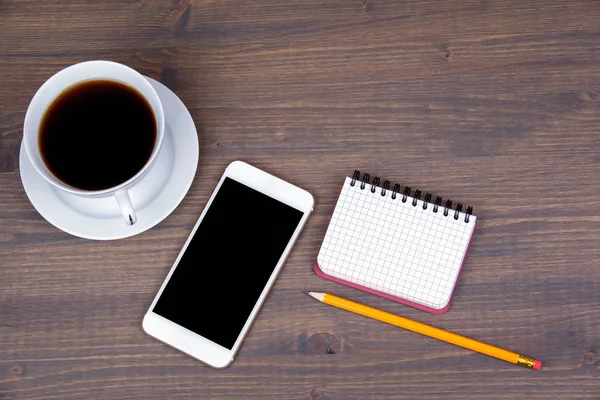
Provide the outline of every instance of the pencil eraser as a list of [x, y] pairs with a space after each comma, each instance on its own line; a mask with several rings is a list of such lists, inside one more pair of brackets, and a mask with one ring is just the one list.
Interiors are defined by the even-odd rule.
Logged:
[[540, 370], [542, 365], [542, 362], [538, 360], [537, 360], [534, 362], [533, 369], [538, 370]]

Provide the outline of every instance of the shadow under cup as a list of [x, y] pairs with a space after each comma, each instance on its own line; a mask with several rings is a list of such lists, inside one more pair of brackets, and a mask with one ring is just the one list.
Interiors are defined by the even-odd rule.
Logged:
[[164, 115], [162, 105], [154, 89], [142, 75], [127, 66], [109, 61], [92, 61], [74, 65], [57, 73], [42, 85], [32, 100], [25, 118], [24, 136], [25, 150], [35, 169], [51, 184], [61, 190], [83, 197], [103, 197], [114, 196], [126, 224], [131, 225], [136, 223], [137, 217], [127, 191], [132, 186], [144, 175], [156, 158], [164, 137]]

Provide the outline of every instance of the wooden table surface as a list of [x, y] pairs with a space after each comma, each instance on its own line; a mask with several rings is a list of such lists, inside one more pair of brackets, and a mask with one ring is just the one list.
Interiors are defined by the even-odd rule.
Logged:
[[[439, 1], [329, 0], [283, 1], [135, 0], [61, 1], [1, 0], [0, 13], [0, 399], [470, 399], [600, 399], [600, 1], [535, 1]], [[82, 239], [58, 230], [37, 213], [21, 186], [18, 157], [25, 111], [34, 92], [52, 74], [73, 63], [95, 59], [120, 61], [169, 86], [187, 106], [197, 127], [200, 150], [197, 174], [188, 193], [176, 210], [152, 229], [126, 239], [105, 242]], [[214, 370], [150, 338], [142, 331], [141, 320], [226, 165], [239, 158], [311, 191], [316, 201], [315, 209], [234, 363], [225, 370]], [[436, 316], [318, 278], [311, 269], [334, 207], [342, 180], [355, 169], [473, 205], [479, 223], [449, 312]], [[543, 360], [544, 366], [539, 373], [323, 305], [303, 294], [306, 290], [327, 291]]]

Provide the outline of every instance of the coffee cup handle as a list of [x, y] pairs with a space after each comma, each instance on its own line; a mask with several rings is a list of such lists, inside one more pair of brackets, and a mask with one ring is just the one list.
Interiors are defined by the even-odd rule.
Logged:
[[121, 189], [114, 193], [114, 195], [119, 206], [123, 217], [127, 225], [134, 225], [137, 221], [137, 217], [133, 208], [131, 200], [128, 193], [126, 189]]

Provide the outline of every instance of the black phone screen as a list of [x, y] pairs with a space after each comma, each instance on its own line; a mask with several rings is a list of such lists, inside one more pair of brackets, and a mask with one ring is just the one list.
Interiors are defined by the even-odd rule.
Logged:
[[153, 309], [155, 313], [230, 350], [233, 346], [303, 216], [303, 212], [296, 209], [227, 177], [223, 182], [214, 199]]

